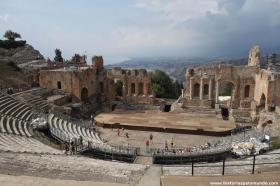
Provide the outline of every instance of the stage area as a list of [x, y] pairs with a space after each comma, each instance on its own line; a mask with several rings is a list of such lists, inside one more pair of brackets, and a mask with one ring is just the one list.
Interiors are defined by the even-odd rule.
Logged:
[[190, 112], [184, 113], [166, 112], [162, 112], [158, 110], [115, 110], [114, 112], [108, 113], [102, 113], [96, 116], [95, 120], [99, 126], [116, 128], [123, 127], [127, 129], [136, 130], [144, 130], [164, 132], [192, 133], [213, 134], [224, 134], [228, 133], [235, 128], [235, 123], [232, 121], [226, 120], [216, 117], [216, 114], [211, 112], [207, 113], [196, 113]]

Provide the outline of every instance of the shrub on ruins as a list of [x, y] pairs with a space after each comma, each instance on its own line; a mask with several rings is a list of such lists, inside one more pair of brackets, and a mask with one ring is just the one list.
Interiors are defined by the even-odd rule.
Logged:
[[75, 63], [79, 63], [82, 56], [80, 56], [80, 55], [76, 53], [77, 54], [73, 54], [75, 55], [71, 58], [71, 61]]
[[55, 53], [54, 62], [63, 62], [62, 53], [60, 49], [55, 49]]
[[21, 38], [21, 35], [19, 33], [11, 31], [12, 30], [7, 30], [4, 35], [4, 38], [6, 38], [11, 41], [15, 41], [16, 38]]
[[22, 40], [17, 41], [14, 39], [19, 38], [21, 38], [21, 35], [19, 33], [11, 31], [12, 30], [8, 30], [8, 32], [7, 30], [3, 36], [3, 37], [7, 39], [5, 40], [0, 40], [0, 48], [3, 48], [8, 49], [20, 47], [25, 45], [26, 43], [26, 41]]

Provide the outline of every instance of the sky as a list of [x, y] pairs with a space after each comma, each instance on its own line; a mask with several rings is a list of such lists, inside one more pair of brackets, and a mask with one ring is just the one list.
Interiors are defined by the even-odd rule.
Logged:
[[247, 56], [250, 48], [255, 44], [259, 44], [264, 55], [269, 52], [279, 52], [280, 46], [280, 0], [0, 0], [0, 32], [2, 36], [6, 30], [10, 29], [21, 34], [22, 38], [42, 53], [46, 57], [53, 58], [55, 48], [61, 49], [64, 58], [69, 58], [76, 53], [85, 54], [90, 58], [94, 55], [103, 55], [106, 64], [117, 62], [134, 57], [176, 57], [180, 56], [189, 57], [224, 57], [235, 58]]

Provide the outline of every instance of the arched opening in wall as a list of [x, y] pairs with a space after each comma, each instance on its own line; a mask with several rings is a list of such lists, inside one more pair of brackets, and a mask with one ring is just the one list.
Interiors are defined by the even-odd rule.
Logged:
[[250, 85], [246, 85], [245, 87], [244, 94], [245, 99], [246, 98], [250, 97]]
[[131, 94], [135, 94], [135, 83], [131, 83]]
[[81, 101], [83, 102], [87, 102], [88, 100], [88, 89], [84, 87], [81, 92]]
[[199, 97], [200, 89], [200, 84], [199, 83], [195, 83], [193, 89], [194, 89], [193, 92], [193, 97], [195, 98]]
[[208, 84], [204, 84], [203, 89], [203, 95], [205, 96], [209, 95], [209, 85]]
[[61, 89], [62, 88], [61, 83], [59, 80], [57, 83], [57, 89]]
[[227, 107], [221, 107], [221, 112], [223, 120], [229, 120], [229, 111]]
[[99, 84], [100, 88], [100, 92], [103, 93], [104, 93], [104, 91], [103, 82], [100, 82]]
[[219, 90], [219, 103], [221, 104], [225, 104], [226, 106], [228, 102], [232, 100], [233, 92], [234, 88], [234, 84], [232, 82], [228, 81], [222, 81], [221, 83], [220, 81]]
[[115, 80], [114, 85], [114, 89], [115, 95], [117, 99], [123, 97], [123, 91], [122, 93], [123, 88], [123, 84], [121, 80]]
[[163, 112], [170, 112], [171, 108], [171, 105], [169, 104], [163, 104], [160, 106], [160, 110]]
[[111, 108], [111, 111], [114, 111], [116, 109], [117, 105], [118, 104], [113, 104]]
[[265, 109], [266, 103], [266, 98], [264, 94], [262, 94], [260, 100], [259, 106], [259, 110], [261, 110]]
[[139, 95], [143, 95], [144, 93], [143, 89], [144, 89], [143, 83], [139, 83], [138, 86], [139, 86], [138, 89], [138, 93]]

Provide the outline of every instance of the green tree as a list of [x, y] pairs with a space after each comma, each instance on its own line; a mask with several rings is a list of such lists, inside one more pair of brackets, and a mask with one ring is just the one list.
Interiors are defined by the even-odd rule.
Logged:
[[152, 84], [152, 90], [156, 97], [164, 97], [164, 90], [160, 85], [155, 83], [156, 84]]
[[81, 59], [81, 56], [78, 54], [74, 54], [74, 55], [71, 59], [71, 61], [75, 63], [79, 63]]
[[7, 30], [4, 35], [4, 38], [6, 38], [11, 41], [15, 41], [16, 38], [21, 38], [21, 35], [19, 33], [11, 31], [12, 30]]
[[[163, 98], [177, 98], [175, 94], [174, 86], [173, 81], [169, 76], [169, 75], [164, 72], [160, 70], [156, 70], [150, 73], [152, 85], [152, 88], [156, 96], [156, 97]], [[177, 86], [177, 82], [176, 85], [176, 89], [180, 89]], [[179, 92], [179, 90], [176, 91]]]
[[54, 62], [63, 62], [62, 53], [60, 49], [55, 49], [55, 53]]
[[173, 82], [174, 97], [174, 98], [178, 98], [181, 94], [181, 90], [183, 89], [183, 84], [182, 83], [178, 83], [180, 82], [176, 80], [176, 81]]
[[114, 85], [115, 91], [115, 95], [118, 96], [122, 96], [122, 89], [123, 85], [121, 81], [119, 80], [118, 79], [115, 83], [115, 87]]

